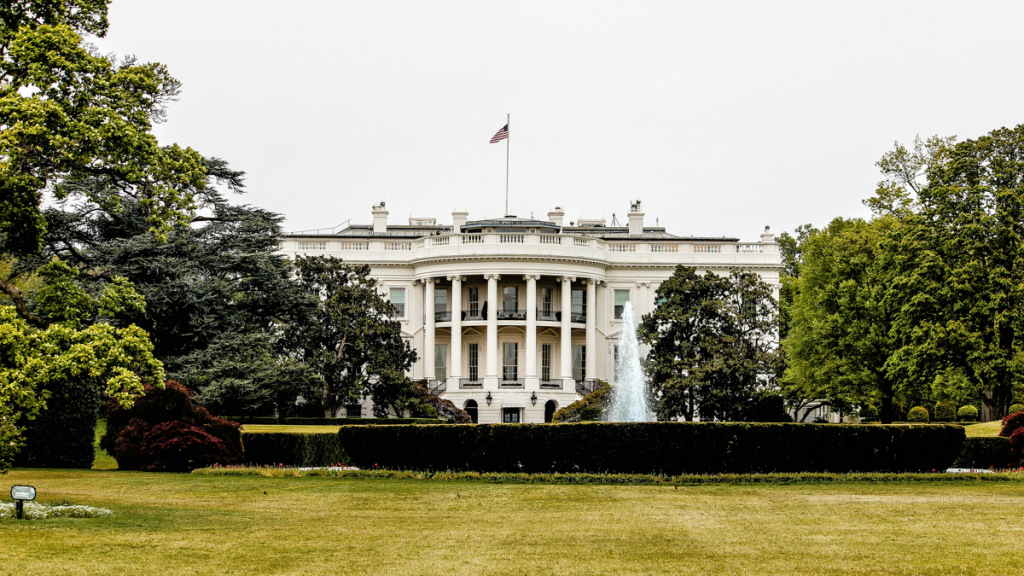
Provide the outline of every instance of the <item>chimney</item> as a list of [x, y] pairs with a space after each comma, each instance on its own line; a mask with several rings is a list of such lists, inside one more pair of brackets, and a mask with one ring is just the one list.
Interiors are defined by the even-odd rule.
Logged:
[[640, 199], [631, 204], [630, 210], [628, 214], [628, 219], [629, 235], [642, 235], [644, 226], [643, 223], [644, 214], [642, 211]]
[[560, 227], [563, 225], [564, 212], [560, 206], [559, 207], [555, 207], [555, 209], [547, 214], [548, 220], [549, 221]]
[[774, 242], [774, 234], [770, 232], [770, 227], [766, 225], [764, 232], [760, 237], [762, 243], [770, 243]]
[[382, 201], [379, 205], [375, 205], [372, 207], [373, 219], [373, 234], [387, 234], [387, 220], [388, 212], [385, 208], [385, 203]]
[[456, 211], [452, 213], [453, 221], [453, 225], [452, 234], [461, 234], [461, 227], [467, 223], [468, 217], [468, 212], [463, 211], [461, 212]]

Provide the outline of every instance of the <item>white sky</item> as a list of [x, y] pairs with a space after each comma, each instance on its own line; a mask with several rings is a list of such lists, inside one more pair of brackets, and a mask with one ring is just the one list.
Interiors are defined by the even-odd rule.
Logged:
[[182, 98], [171, 106], [169, 120], [155, 130], [162, 143], [178, 142], [247, 172], [248, 194], [238, 200], [285, 214], [287, 231], [372, 221], [369, 206], [386, 199], [392, 224], [404, 224], [409, 216], [431, 216], [450, 224], [452, 209], [468, 209], [471, 219], [500, 216], [504, 209], [506, 145], [487, 143], [511, 112], [510, 212], [543, 218], [554, 205], [564, 206], [567, 220], [617, 215], [622, 222], [631, 200], [642, 199], [648, 225], [659, 223], [678, 235], [736, 236], [753, 241], [767, 224], [777, 233], [807, 222], [822, 225], [836, 216], [868, 216], [860, 200], [870, 196], [879, 177], [873, 163], [897, 141], [936, 134], [969, 138], [1021, 122], [1024, 2], [820, 2], [749, 2], [384, 1], [113, 0], [108, 38], [96, 41], [101, 49], [164, 63], [183, 84]]

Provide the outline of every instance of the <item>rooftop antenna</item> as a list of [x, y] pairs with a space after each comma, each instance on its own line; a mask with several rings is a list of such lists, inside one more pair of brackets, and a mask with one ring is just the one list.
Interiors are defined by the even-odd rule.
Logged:
[[618, 221], [617, 220], [615, 213], [613, 213], [612, 218], [611, 226], [614, 227], [620, 227], [620, 225]]

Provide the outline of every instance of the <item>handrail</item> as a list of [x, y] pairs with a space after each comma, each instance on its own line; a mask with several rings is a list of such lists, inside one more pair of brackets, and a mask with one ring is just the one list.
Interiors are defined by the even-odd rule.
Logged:
[[499, 381], [499, 388], [523, 388], [525, 385], [525, 380], [521, 378], [513, 379], [504, 379]]

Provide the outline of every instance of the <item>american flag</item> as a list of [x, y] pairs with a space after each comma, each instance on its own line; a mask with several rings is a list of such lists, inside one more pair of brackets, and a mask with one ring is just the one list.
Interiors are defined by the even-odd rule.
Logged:
[[490, 143], [496, 143], [504, 139], [508, 138], [509, 135], [508, 130], [508, 124], [507, 124], [495, 134], [490, 141]]

